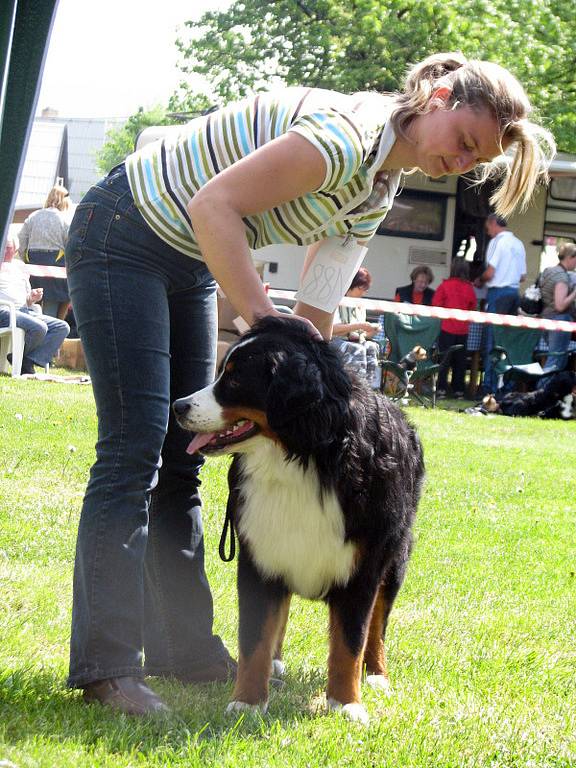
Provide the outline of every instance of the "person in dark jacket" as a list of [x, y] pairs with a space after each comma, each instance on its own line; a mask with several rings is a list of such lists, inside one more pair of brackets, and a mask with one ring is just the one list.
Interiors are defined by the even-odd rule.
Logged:
[[410, 274], [411, 284], [397, 288], [395, 292], [395, 301], [431, 306], [434, 294], [434, 290], [428, 287], [434, 281], [434, 275], [431, 269], [425, 265], [417, 265]]

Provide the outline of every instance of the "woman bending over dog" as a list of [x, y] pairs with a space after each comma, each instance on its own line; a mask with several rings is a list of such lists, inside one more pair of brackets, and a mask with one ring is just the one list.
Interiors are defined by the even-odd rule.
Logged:
[[[410, 69], [401, 93], [348, 95], [314, 88], [285, 88], [255, 96], [190, 122], [176, 139], [159, 140], [134, 153], [89, 191], [76, 209], [65, 254], [70, 293], [93, 384], [99, 423], [96, 457], [83, 504], [76, 549], [69, 686], [83, 689], [85, 699], [138, 715], [167, 709], [143, 680], [144, 675], [176, 678], [185, 682], [221, 680], [235, 675], [235, 664], [213, 629], [213, 603], [205, 572], [198, 474], [202, 460], [185, 452], [190, 437], [176, 426], [169, 403], [207, 385], [213, 378], [217, 336], [216, 281], [248, 324], [277, 313], [252, 263], [250, 251], [274, 243], [308, 245], [302, 290], [307, 299], [298, 303], [292, 321], [304, 323], [312, 335], [330, 338], [333, 313], [354, 275], [360, 248], [368, 243], [394, 201], [403, 173], [418, 169], [432, 177], [467, 173], [478, 166], [482, 179], [500, 170], [503, 179], [491, 202], [502, 216], [528, 203], [555, 150], [551, 135], [530, 121], [531, 106], [519, 82], [501, 66], [452, 54], [435, 54]], [[327, 243], [346, 252], [355, 267], [326, 304], [314, 286], [323, 274], [320, 246]], [[512, 162], [497, 165], [494, 158], [509, 151]]]

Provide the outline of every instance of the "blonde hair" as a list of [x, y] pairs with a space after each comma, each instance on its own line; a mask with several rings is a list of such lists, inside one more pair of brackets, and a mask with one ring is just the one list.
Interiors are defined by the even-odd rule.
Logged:
[[558, 257], [560, 262], [567, 258], [573, 258], [576, 254], [576, 244], [572, 243], [563, 243], [558, 250]]
[[548, 167], [556, 151], [555, 139], [548, 130], [528, 120], [532, 107], [522, 86], [508, 70], [492, 62], [469, 60], [460, 53], [443, 53], [430, 56], [410, 69], [407, 75], [403, 92], [396, 97], [397, 107], [392, 116], [392, 123], [397, 133], [407, 139], [407, 127], [416, 115], [425, 114], [431, 110], [433, 97], [439, 88], [445, 87], [452, 91], [446, 106], [452, 109], [467, 107], [478, 112], [487, 110], [498, 122], [500, 147], [510, 142], [515, 148], [511, 162], [494, 162], [483, 164], [479, 169], [477, 183], [482, 183], [490, 177], [499, 176], [502, 180], [490, 200], [499, 215], [508, 217], [517, 206], [526, 208], [538, 182], [548, 182]]
[[61, 211], [67, 210], [69, 206], [69, 191], [62, 185], [54, 185], [50, 191], [45, 201], [44, 208], [56, 208]]

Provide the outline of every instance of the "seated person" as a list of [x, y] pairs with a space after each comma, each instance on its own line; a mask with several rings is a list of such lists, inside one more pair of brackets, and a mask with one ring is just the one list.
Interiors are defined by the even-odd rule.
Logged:
[[[50, 363], [69, 332], [69, 326], [65, 321], [43, 314], [36, 305], [42, 299], [43, 289], [31, 289], [25, 266], [20, 260], [13, 260], [16, 251], [15, 242], [8, 241], [3, 261], [0, 267], [0, 301], [8, 301], [16, 306], [16, 325], [25, 331], [25, 342], [22, 374], [35, 374], [34, 365], [45, 366]], [[0, 327], [8, 327], [10, 320], [10, 312], [6, 306], [0, 305]]]
[[[378, 323], [370, 323], [366, 321], [366, 311], [361, 305], [357, 306], [340, 306], [336, 312], [334, 321], [332, 342], [344, 356], [346, 364], [362, 377], [367, 379], [373, 388], [378, 388], [380, 381], [380, 370], [378, 364], [379, 345], [369, 339], [380, 329]], [[346, 294], [347, 297], [362, 298], [370, 287], [372, 278], [367, 268], [361, 267], [356, 274]]]
[[405, 302], [414, 304], [431, 306], [434, 294], [434, 290], [428, 287], [434, 281], [434, 275], [431, 269], [425, 265], [419, 265], [414, 268], [410, 275], [411, 284], [396, 288], [394, 300], [397, 302]]

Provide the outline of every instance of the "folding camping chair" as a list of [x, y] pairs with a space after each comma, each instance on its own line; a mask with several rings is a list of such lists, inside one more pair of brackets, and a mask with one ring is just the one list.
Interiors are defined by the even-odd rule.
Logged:
[[543, 369], [539, 362], [535, 360], [537, 346], [542, 332], [538, 329], [494, 325], [493, 329], [494, 339], [494, 345], [490, 353], [492, 360], [493, 370], [497, 378], [497, 391], [501, 390], [507, 382], [518, 382], [524, 385], [537, 383], [543, 374]]
[[[390, 344], [390, 352], [387, 360], [381, 361], [382, 373], [382, 388], [384, 392], [391, 376], [398, 382], [396, 390], [387, 394], [392, 399], [407, 403], [411, 397], [425, 407], [435, 407], [437, 381], [440, 370], [449, 363], [450, 357], [459, 345], [454, 346], [442, 353], [438, 351], [437, 341], [440, 331], [441, 320], [437, 319], [403, 314], [387, 313], [385, 317], [385, 332]], [[413, 371], [408, 371], [400, 365], [400, 361], [417, 346], [421, 346], [426, 350], [427, 356], [425, 360], [419, 361]], [[430, 383], [430, 394], [426, 395], [418, 385]]]
[[9, 325], [5, 327], [0, 328], [0, 372], [6, 372], [8, 364], [7, 359], [7, 354], [12, 352], [12, 376], [16, 377], [20, 376], [24, 351], [25, 335], [25, 331], [16, 326], [16, 306], [11, 302], [0, 300], [0, 306], [7, 308], [9, 312]]

